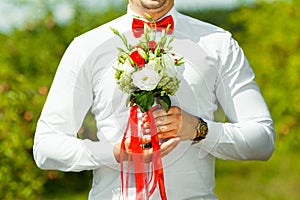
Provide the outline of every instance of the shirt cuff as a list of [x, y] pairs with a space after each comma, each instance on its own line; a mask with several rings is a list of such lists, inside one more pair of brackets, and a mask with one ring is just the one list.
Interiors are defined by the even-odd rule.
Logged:
[[204, 119], [205, 122], [207, 122], [208, 128], [208, 132], [206, 138], [199, 142], [199, 143], [192, 145], [199, 148], [199, 155], [198, 153], [199, 159], [200, 159], [204, 158], [207, 154], [211, 153], [213, 150], [217, 145], [220, 139], [222, 131], [222, 124], [217, 122], [209, 121]]
[[91, 159], [98, 164], [99, 167], [104, 166], [109, 167], [115, 169], [119, 169], [119, 164], [116, 160], [113, 153], [114, 145], [103, 138], [99, 141], [92, 141], [87, 139], [83, 140], [83, 144], [84, 144], [87, 150], [90, 155], [90, 159]]

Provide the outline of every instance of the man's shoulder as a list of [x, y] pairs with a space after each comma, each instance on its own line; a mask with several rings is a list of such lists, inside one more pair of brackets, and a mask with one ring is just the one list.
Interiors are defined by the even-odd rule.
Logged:
[[77, 42], [79, 42], [83, 44], [98, 44], [103, 42], [114, 36], [114, 35], [110, 27], [118, 28], [122, 29], [126, 29], [127, 20], [128, 20], [126, 15], [123, 15], [119, 17], [101, 25], [86, 32], [76, 37]]
[[224, 52], [224, 50], [230, 42], [232, 38], [232, 34], [228, 31], [220, 27], [215, 25], [183, 14], [179, 14], [178, 17], [178, 21], [177, 19], [178, 24], [175, 26], [178, 26], [176, 30], [180, 36], [188, 39], [201, 46], [205, 51], [210, 53], [212, 55], [218, 56], [216, 53]]
[[218, 26], [201, 20], [181, 13], [179, 13], [178, 16], [178, 21], [179, 31], [185, 34], [189, 34], [195, 36], [200, 36], [198, 37], [207, 36], [213, 34], [222, 34], [226, 35], [230, 34], [229, 32]]

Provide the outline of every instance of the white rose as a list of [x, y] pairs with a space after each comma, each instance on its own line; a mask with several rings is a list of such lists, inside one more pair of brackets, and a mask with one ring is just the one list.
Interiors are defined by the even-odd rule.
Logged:
[[143, 90], [149, 91], [154, 90], [161, 79], [161, 78], [157, 72], [149, 68], [145, 68], [145, 67], [140, 70], [134, 73], [133, 73], [132, 77], [134, 85]]
[[177, 72], [176, 72], [174, 60], [167, 54], [163, 54], [162, 57], [162, 62], [165, 67], [165, 71], [166, 75], [169, 75], [167, 76], [172, 77], [177, 76]]

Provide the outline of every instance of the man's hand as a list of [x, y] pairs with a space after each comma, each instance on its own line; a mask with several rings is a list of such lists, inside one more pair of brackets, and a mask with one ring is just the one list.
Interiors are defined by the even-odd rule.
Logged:
[[[181, 141], [194, 139], [196, 135], [196, 131], [195, 127], [198, 125], [198, 120], [195, 116], [191, 115], [183, 110], [176, 106], [172, 106], [167, 114], [164, 109], [157, 109], [152, 112], [154, 117], [157, 128], [158, 135], [160, 139], [166, 139], [166, 141], [161, 144], [161, 148], [160, 153], [162, 157], [170, 153], [178, 144]], [[143, 153], [145, 162], [151, 162], [153, 153], [153, 148], [144, 149]], [[131, 152], [130, 145], [130, 138], [126, 138], [125, 145], [124, 160], [127, 160], [128, 156]], [[120, 161], [120, 142], [114, 146], [114, 153], [115, 157], [118, 162]], [[143, 127], [145, 134], [150, 133], [149, 124], [145, 119], [143, 122]], [[142, 141], [146, 143], [148, 141]]]
[[[161, 157], [163, 157], [170, 153], [178, 144], [180, 142], [180, 138], [177, 137], [171, 138], [160, 145], [160, 151]], [[143, 150], [143, 154], [145, 162], [147, 163], [152, 161], [153, 150], [152, 148], [148, 148]], [[130, 138], [127, 138], [125, 141], [125, 150], [123, 160], [127, 160], [128, 158], [128, 154], [129, 156], [132, 152], [130, 148]], [[116, 143], [114, 147], [114, 155], [117, 161], [120, 162], [120, 149], [121, 144], [120, 143]]]
[[[176, 106], [172, 106], [168, 112], [168, 113], [163, 109], [158, 109], [154, 111], [153, 112], [153, 116], [154, 116], [157, 128], [157, 132], [159, 133], [159, 138], [166, 138], [164, 139], [179, 137], [182, 141], [194, 139], [196, 135], [196, 131], [195, 127], [196, 127], [198, 123], [198, 119], [195, 116], [191, 115], [180, 108]], [[148, 123], [144, 123], [144, 128], [146, 132], [149, 132], [149, 125]]]

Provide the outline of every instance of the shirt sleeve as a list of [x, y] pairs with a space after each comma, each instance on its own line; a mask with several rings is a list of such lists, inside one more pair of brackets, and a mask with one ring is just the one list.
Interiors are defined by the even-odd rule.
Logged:
[[225, 50], [222, 59], [216, 91], [216, 95], [228, 119], [228, 123], [221, 123], [212, 121], [208, 121], [208, 125], [209, 131], [206, 139], [197, 144], [200, 148], [200, 157], [204, 157], [206, 154], [210, 153], [216, 157], [223, 159], [238, 160], [267, 160], [272, 154], [274, 147], [275, 134], [272, 119], [264, 99], [256, 82], [254, 74], [242, 50], [236, 41], [230, 36], [229, 42], [225, 46]]
[[82, 67], [86, 56], [83, 52], [81, 47], [75, 39], [70, 45], [66, 51], [59, 65], [46, 101], [38, 122], [34, 140], [33, 153], [36, 164], [43, 169], [53, 169], [65, 171], [78, 171], [94, 169], [102, 165], [116, 165], [117, 163], [113, 155], [113, 145], [103, 138], [99, 141], [95, 142], [87, 139], [83, 140], [77, 137], [77, 133], [81, 126], [86, 114], [90, 108], [93, 102], [92, 78], [91, 70]]

